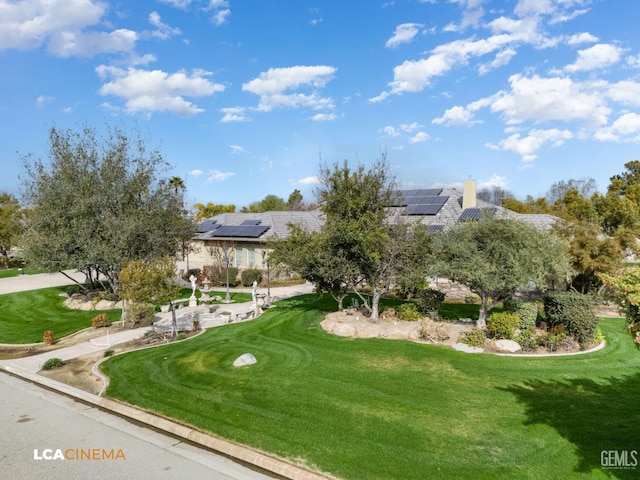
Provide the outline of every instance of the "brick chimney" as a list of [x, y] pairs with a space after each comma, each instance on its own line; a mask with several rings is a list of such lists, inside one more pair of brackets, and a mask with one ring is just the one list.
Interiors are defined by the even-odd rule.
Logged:
[[463, 210], [467, 208], [472, 208], [477, 206], [476, 195], [476, 180], [469, 179], [463, 182], [463, 199], [462, 206]]

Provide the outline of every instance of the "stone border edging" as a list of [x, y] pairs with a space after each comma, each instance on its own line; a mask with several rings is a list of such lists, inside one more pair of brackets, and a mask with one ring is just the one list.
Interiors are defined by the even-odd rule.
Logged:
[[13, 367], [0, 363], [0, 370], [7, 374], [16, 376], [42, 387], [62, 394], [75, 400], [116, 415], [134, 423], [142, 424], [149, 428], [199, 446], [232, 459], [292, 480], [338, 480], [338, 478], [325, 474], [316, 473], [303, 467], [290, 463], [285, 460], [257, 450], [196, 429], [179, 423], [154, 413], [113, 400], [95, 395], [57, 381]]
[[[535, 358], [551, 358], [560, 357], [581, 355], [591, 353], [598, 351], [602, 349], [606, 346], [606, 341], [602, 341], [600, 344], [588, 350], [581, 351], [575, 352], [559, 353], [541, 354], [528, 354], [506, 353], [492, 353], [497, 356], [512, 357]], [[484, 353], [490, 353], [489, 351]]]

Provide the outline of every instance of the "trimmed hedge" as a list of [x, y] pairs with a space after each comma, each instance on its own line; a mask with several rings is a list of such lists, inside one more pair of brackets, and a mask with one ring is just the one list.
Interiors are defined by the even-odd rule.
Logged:
[[560, 293], [549, 294], [544, 297], [544, 308], [547, 321], [551, 327], [559, 325], [563, 325], [568, 333], [579, 343], [582, 349], [586, 348], [594, 342], [598, 323], [598, 319], [593, 312], [594, 304], [590, 298], [584, 295], [573, 292], [564, 292]]
[[254, 281], [259, 284], [262, 280], [262, 271], [258, 269], [247, 269], [241, 272], [241, 282], [243, 286], [248, 287], [252, 286]]

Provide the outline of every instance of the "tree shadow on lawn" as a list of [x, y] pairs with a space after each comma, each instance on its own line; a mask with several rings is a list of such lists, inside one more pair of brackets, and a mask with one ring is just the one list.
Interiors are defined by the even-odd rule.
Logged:
[[[585, 378], [562, 381], [546, 381], [536, 380], [500, 389], [514, 394], [519, 402], [525, 405], [527, 418], [525, 425], [544, 424], [551, 426], [563, 437], [575, 446], [575, 452], [580, 460], [574, 471], [587, 473], [593, 470], [600, 470], [614, 478], [625, 479], [640, 479], [640, 374], [635, 374], [600, 382]], [[626, 450], [628, 468], [614, 467], [616, 462], [602, 451], [616, 451], [619, 456]], [[630, 455], [633, 450], [638, 452], [634, 457]]]

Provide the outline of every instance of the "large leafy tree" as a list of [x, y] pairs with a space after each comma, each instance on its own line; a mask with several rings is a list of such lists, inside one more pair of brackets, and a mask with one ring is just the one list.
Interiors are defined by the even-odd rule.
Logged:
[[477, 324], [478, 328], [485, 328], [488, 311], [497, 303], [511, 297], [520, 289], [529, 288], [534, 285], [541, 290], [545, 290], [554, 279], [561, 278], [569, 271], [568, 258], [566, 252], [566, 244], [552, 234], [538, 230], [529, 224], [514, 220], [497, 218], [493, 215], [487, 215], [479, 220], [460, 223], [437, 237], [433, 272], [467, 286], [481, 298], [481, 304], [479, 318]]
[[[177, 322], [174, 301], [180, 294], [182, 287], [174, 282], [176, 275], [176, 268], [175, 263], [170, 257], [164, 257], [153, 261], [134, 260], [125, 265], [119, 274], [120, 288], [120, 296], [127, 302], [125, 306], [134, 303], [165, 302], [169, 304], [172, 315], [172, 334], [177, 333]], [[127, 314], [126, 306], [122, 313], [124, 318]]]
[[265, 196], [262, 200], [251, 203], [248, 207], [242, 207], [241, 212], [246, 213], [260, 213], [270, 211], [280, 211], [287, 210], [287, 204], [282, 198], [272, 194]]
[[236, 206], [232, 204], [227, 205], [221, 204], [215, 204], [211, 202], [206, 203], [208, 204], [197, 203], [193, 204], [196, 211], [195, 218], [196, 221], [200, 221], [214, 216], [223, 213], [234, 213], [236, 209]]
[[48, 162], [27, 155], [22, 157], [25, 170], [23, 181], [25, 202], [30, 206], [23, 246], [25, 256], [32, 265], [52, 271], [73, 268], [86, 273], [89, 279], [95, 279], [101, 274], [115, 293], [118, 289], [118, 276], [123, 266], [132, 260], [150, 260], [176, 254], [182, 244], [192, 238], [195, 230], [193, 223], [187, 216], [183, 203], [183, 189], [162, 175], [170, 169], [158, 150], [148, 148], [139, 135], [132, 137], [117, 127], [108, 127], [106, 137], [100, 137], [94, 129], [86, 126], [79, 131], [50, 129]]
[[10, 194], [4, 192], [0, 194], [0, 254], [3, 258], [4, 268], [9, 268], [9, 251], [15, 246], [23, 228], [22, 211], [20, 204], [16, 197]]
[[333, 238], [324, 232], [310, 232], [304, 229], [300, 225], [292, 224], [289, 228], [290, 232], [286, 240], [274, 241], [271, 247], [270, 261], [274, 264], [284, 265], [315, 285], [316, 291], [328, 293], [337, 301], [339, 310], [343, 310], [343, 300], [359, 281], [361, 276], [357, 266], [344, 252], [337, 249], [331, 243]]
[[319, 207], [325, 218], [322, 232], [327, 238], [327, 245], [330, 252], [340, 258], [348, 258], [360, 274], [359, 284], [365, 282], [371, 289], [371, 303], [356, 288], [355, 292], [361, 296], [366, 307], [370, 312], [370, 319], [374, 322], [378, 320], [380, 297], [390, 290], [396, 272], [395, 265], [402, 252], [401, 243], [408, 237], [393, 231], [388, 220], [388, 215], [394, 183], [390, 175], [386, 159], [383, 155], [368, 171], [362, 164], [353, 170], [345, 160], [341, 167], [337, 162], [331, 167], [323, 166], [319, 173], [320, 184], [316, 191]]

